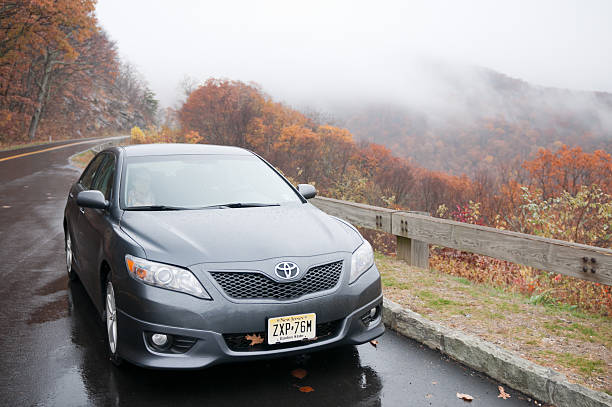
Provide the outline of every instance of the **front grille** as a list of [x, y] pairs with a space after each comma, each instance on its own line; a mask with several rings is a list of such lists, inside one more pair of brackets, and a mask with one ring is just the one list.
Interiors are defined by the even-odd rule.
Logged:
[[222, 272], [211, 272], [211, 274], [216, 281], [230, 297], [238, 299], [290, 299], [299, 297], [308, 294], [331, 289], [337, 285], [342, 269], [342, 261], [337, 261], [327, 264], [313, 267], [309, 269], [302, 279], [293, 282], [283, 283], [279, 283], [260, 273]]
[[[265, 351], [288, 348], [314, 343], [337, 336], [342, 320], [333, 321], [319, 324], [316, 325], [316, 336], [314, 339], [283, 343], [279, 343], [270, 345], [267, 342], [266, 332], [244, 333], [222, 334], [229, 349], [233, 351], [242, 352]], [[246, 335], [258, 335], [264, 339], [263, 343], [258, 344], [251, 346], [251, 341], [246, 339]]]

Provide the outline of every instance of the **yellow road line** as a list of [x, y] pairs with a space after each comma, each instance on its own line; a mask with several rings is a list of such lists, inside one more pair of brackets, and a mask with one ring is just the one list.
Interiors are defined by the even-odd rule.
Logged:
[[0, 162], [9, 160], [22, 157], [31, 155], [50, 151], [54, 150], [68, 147], [81, 144], [90, 143], [95, 141], [97, 140], [87, 140], [89, 141], [84, 141], [67, 144], [62, 145], [34, 151], [20, 154], [3, 158], [0, 158]]

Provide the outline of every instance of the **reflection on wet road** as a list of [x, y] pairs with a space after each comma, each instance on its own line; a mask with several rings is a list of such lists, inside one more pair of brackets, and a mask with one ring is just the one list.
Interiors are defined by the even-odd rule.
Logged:
[[[76, 406], [89, 405], [206, 405], [229, 406], [243, 405], [340, 406], [412, 405], [419, 406], [459, 406], [465, 403], [456, 398], [457, 391], [475, 396], [473, 406], [509, 406], [534, 404], [509, 388], [512, 399], [498, 400], [496, 383], [416, 343], [388, 331], [379, 341], [378, 348], [367, 345], [339, 348], [301, 356], [212, 367], [208, 370], [180, 372], [146, 370], [129, 365], [116, 369], [104, 357], [104, 329], [81, 283], [68, 283], [64, 266], [62, 216], [67, 190], [79, 174], [66, 162], [69, 156], [88, 146], [79, 145], [0, 162], [0, 278], [0, 365], [3, 373], [0, 377], [0, 406], [40, 405]], [[308, 373], [301, 379], [291, 376], [291, 370], [303, 368]], [[314, 391], [306, 394], [299, 391], [301, 386], [310, 386]]]

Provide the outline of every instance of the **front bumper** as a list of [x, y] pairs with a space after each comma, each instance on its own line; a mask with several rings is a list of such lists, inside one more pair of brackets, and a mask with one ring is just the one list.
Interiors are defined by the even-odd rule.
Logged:
[[[319, 295], [308, 296], [292, 301], [233, 301], [222, 294], [210, 280], [201, 279], [204, 286], [213, 297], [213, 301], [201, 300], [191, 296], [145, 285], [129, 277], [118, 280], [118, 321], [119, 355], [126, 360], [139, 366], [161, 369], [196, 369], [222, 363], [287, 356], [343, 345], [352, 345], [365, 343], [383, 334], [381, 280], [377, 269], [375, 265], [354, 283], [348, 285], [348, 273], [344, 271], [338, 287]], [[265, 332], [267, 318], [311, 312], [317, 313], [317, 323], [333, 323], [335, 327], [331, 334], [312, 342], [297, 342], [280, 346], [266, 346], [264, 350], [250, 349], [237, 350], [227, 338], [227, 334]], [[160, 333], [196, 339], [195, 344], [184, 353], [167, 353], [155, 350], [145, 338], [149, 333]], [[361, 318], [377, 305], [379, 310], [374, 320], [364, 322]]]
[[[132, 363], [143, 367], [159, 369], [197, 369], [211, 366], [215, 364], [286, 356], [320, 350], [341, 345], [353, 345], [365, 343], [382, 335], [385, 329], [382, 323], [382, 295], [379, 298], [353, 312], [339, 322], [338, 333], [324, 340], [282, 348], [262, 351], [232, 351], [221, 333], [212, 331], [188, 329], [150, 323], [135, 318], [122, 311], [118, 312], [118, 324], [120, 328], [120, 356]], [[157, 332], [187, 337], [196, 338], [196, 342], [186, 353], [174, 354], [156, 352], [153, 348], [146, 343], [144, 332]], [[378, 317], [367, 326], [361, 320], [362, 315], [368, 313], [370, 309], [379, 306]]]

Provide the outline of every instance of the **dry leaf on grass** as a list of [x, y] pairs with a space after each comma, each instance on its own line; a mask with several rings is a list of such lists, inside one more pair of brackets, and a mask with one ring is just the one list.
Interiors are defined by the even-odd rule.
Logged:
[[306, 370], [301, 368], [298, 368], [291, 371], [291, 375], [299, 379], [303, 379], [307, 374], [307, 372]]
[[305, 393], [313, 392], [315, 390], [312, 387], [308, 386], [301, 386], [303, 387], [299, 387], [299, 391]]
[[252, 346], [263, 343], [264, 341], [264, 339], [258, 334], [256, 335], [245, 335], [245, 338], [250, 341], [250, 346]]
[[498, 389], [500, 393], [498, 396], [498, 398], [502, 398], [505, 400], [511, 397], [510, 394], [506, 393], [503, 387], [502, 386], [498, 386]]
[[471, 402], [473, 399], [473, 397], [467, 394], [462, 393], [458, 393], [455, 395], [459, 398], [465, 400], [463, 401]]
[[376, 348], [378, 344], [378, 341], [376, 340], [372, 340], [371, 339], [370, 344]]

